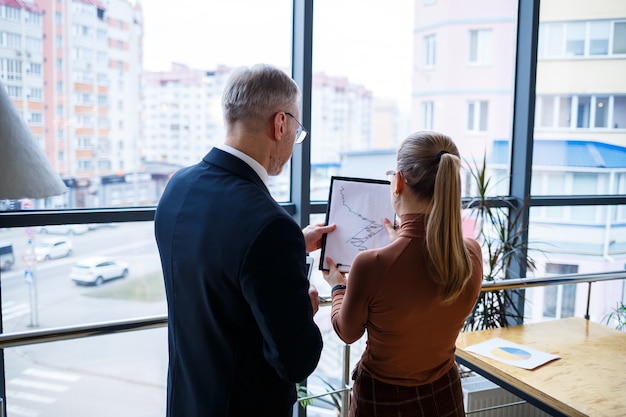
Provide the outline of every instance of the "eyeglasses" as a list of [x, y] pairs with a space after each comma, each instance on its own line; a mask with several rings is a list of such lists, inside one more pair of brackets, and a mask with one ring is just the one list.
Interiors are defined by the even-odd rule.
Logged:
[[404, 176], [402, 172], [402, 171], [389, 170], [385, 173], [386, 175], [388, 180], [391, 182], [394, 177], [395, 179], [396, 174], [399, 173], [404, 183], [408, 184], [408, 182]]
[[306, 137], [308, 133], [308, 132], [304, 127], [291, 113], [287, 112], [285, 112], [285, 114], [293, 118], [298, 124], [298, 129], [296, 132], [296, 138], [295, 143], [298, 144], [303, 142]]

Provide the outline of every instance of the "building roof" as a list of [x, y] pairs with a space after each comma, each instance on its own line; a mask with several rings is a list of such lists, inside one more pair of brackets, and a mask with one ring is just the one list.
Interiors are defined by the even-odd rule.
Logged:
[[42, 12], [38, 6], [33, 3], [26, 2], [21, 0], [0, 0], [0, 5], [3, 5], [15, 8], [28, 10], [33, 13], [41, 14]]
[[100, 9], [105, 10], [106, 8], [103, 3], [97, 0], [76, 0], [78, 1], [82, 3], [83, 3], [96, 6], [96, 8]]
[[[588, 140], [571, 140], [567, 139], [557, 140], [546, 140], [538, 139], [534, 141], [533, 152], [533, 166], [554, 166], [600, 168], [626, 168], [626, 147]], [[509, 164], [509, 140], [494, 140], [492, 154], [489, 159], [491, 163], [502, 164]]]

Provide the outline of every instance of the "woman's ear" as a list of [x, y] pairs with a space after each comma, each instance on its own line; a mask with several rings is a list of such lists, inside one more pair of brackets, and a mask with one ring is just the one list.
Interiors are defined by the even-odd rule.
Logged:
[[396, 178], [395, 179], [394, 195], [399, 195], [403, 188], [404, 184], [404, 179], [401, 172], [399, 171], [398, 170], [395, 174]]

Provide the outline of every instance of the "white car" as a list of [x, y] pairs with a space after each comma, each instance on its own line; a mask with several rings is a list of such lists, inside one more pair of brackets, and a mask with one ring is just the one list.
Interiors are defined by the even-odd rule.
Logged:
[[111, 259], [100, 257], [90, 257], [78, 261], [72, 268], [69, 278], [77, 284], [85, 284], [100, 285], [109, 280], [120, 278], [124, 278], [129, 274], [128, 264], [125, 262], [115, 261]]
[[90, 230], [88, 224], [65, 224], [63, 225], [54, 225], [42, 226], [38, 229], [38, 233], [43, 234], [52, 234], [75, 235], [84, 234]]
[[42, 240], [36, 244], [34, 249], [36, 261], [40, 262], [52, 259], [64, 257], [71, 255], [73, 250], [72, 244], [70, 240], [63, 238], [48, 238]]

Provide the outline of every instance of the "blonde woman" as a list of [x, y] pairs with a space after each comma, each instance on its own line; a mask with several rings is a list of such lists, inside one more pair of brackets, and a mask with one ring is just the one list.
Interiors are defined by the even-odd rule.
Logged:
[[460, 380], [454, 357], [456, 339], [479, 294], [482, 281], [482, 258], [480, 246], [475, 240], [462, 236], [461, 213], [460, 157], [457, 147], [448, 136], [435, 132], [417, 132], [405, 138], [397, 153], [397, 169], [387, 172], [391, 183], [390, 196], [400, 223], [396, 230], [389, 219], [384, 219], [391, 242], [387, 247], [360, 252], [354, 260], [348, 278], [336, 268], [332, 259], [328, 259], [329, 269], [323, 276], [332, 288], [332, 323], [337, 334], [345, 343], [353, 343], [367, 331], [367, 346], [353, 373], [354, 381], [349, 416], [465, 416]]

